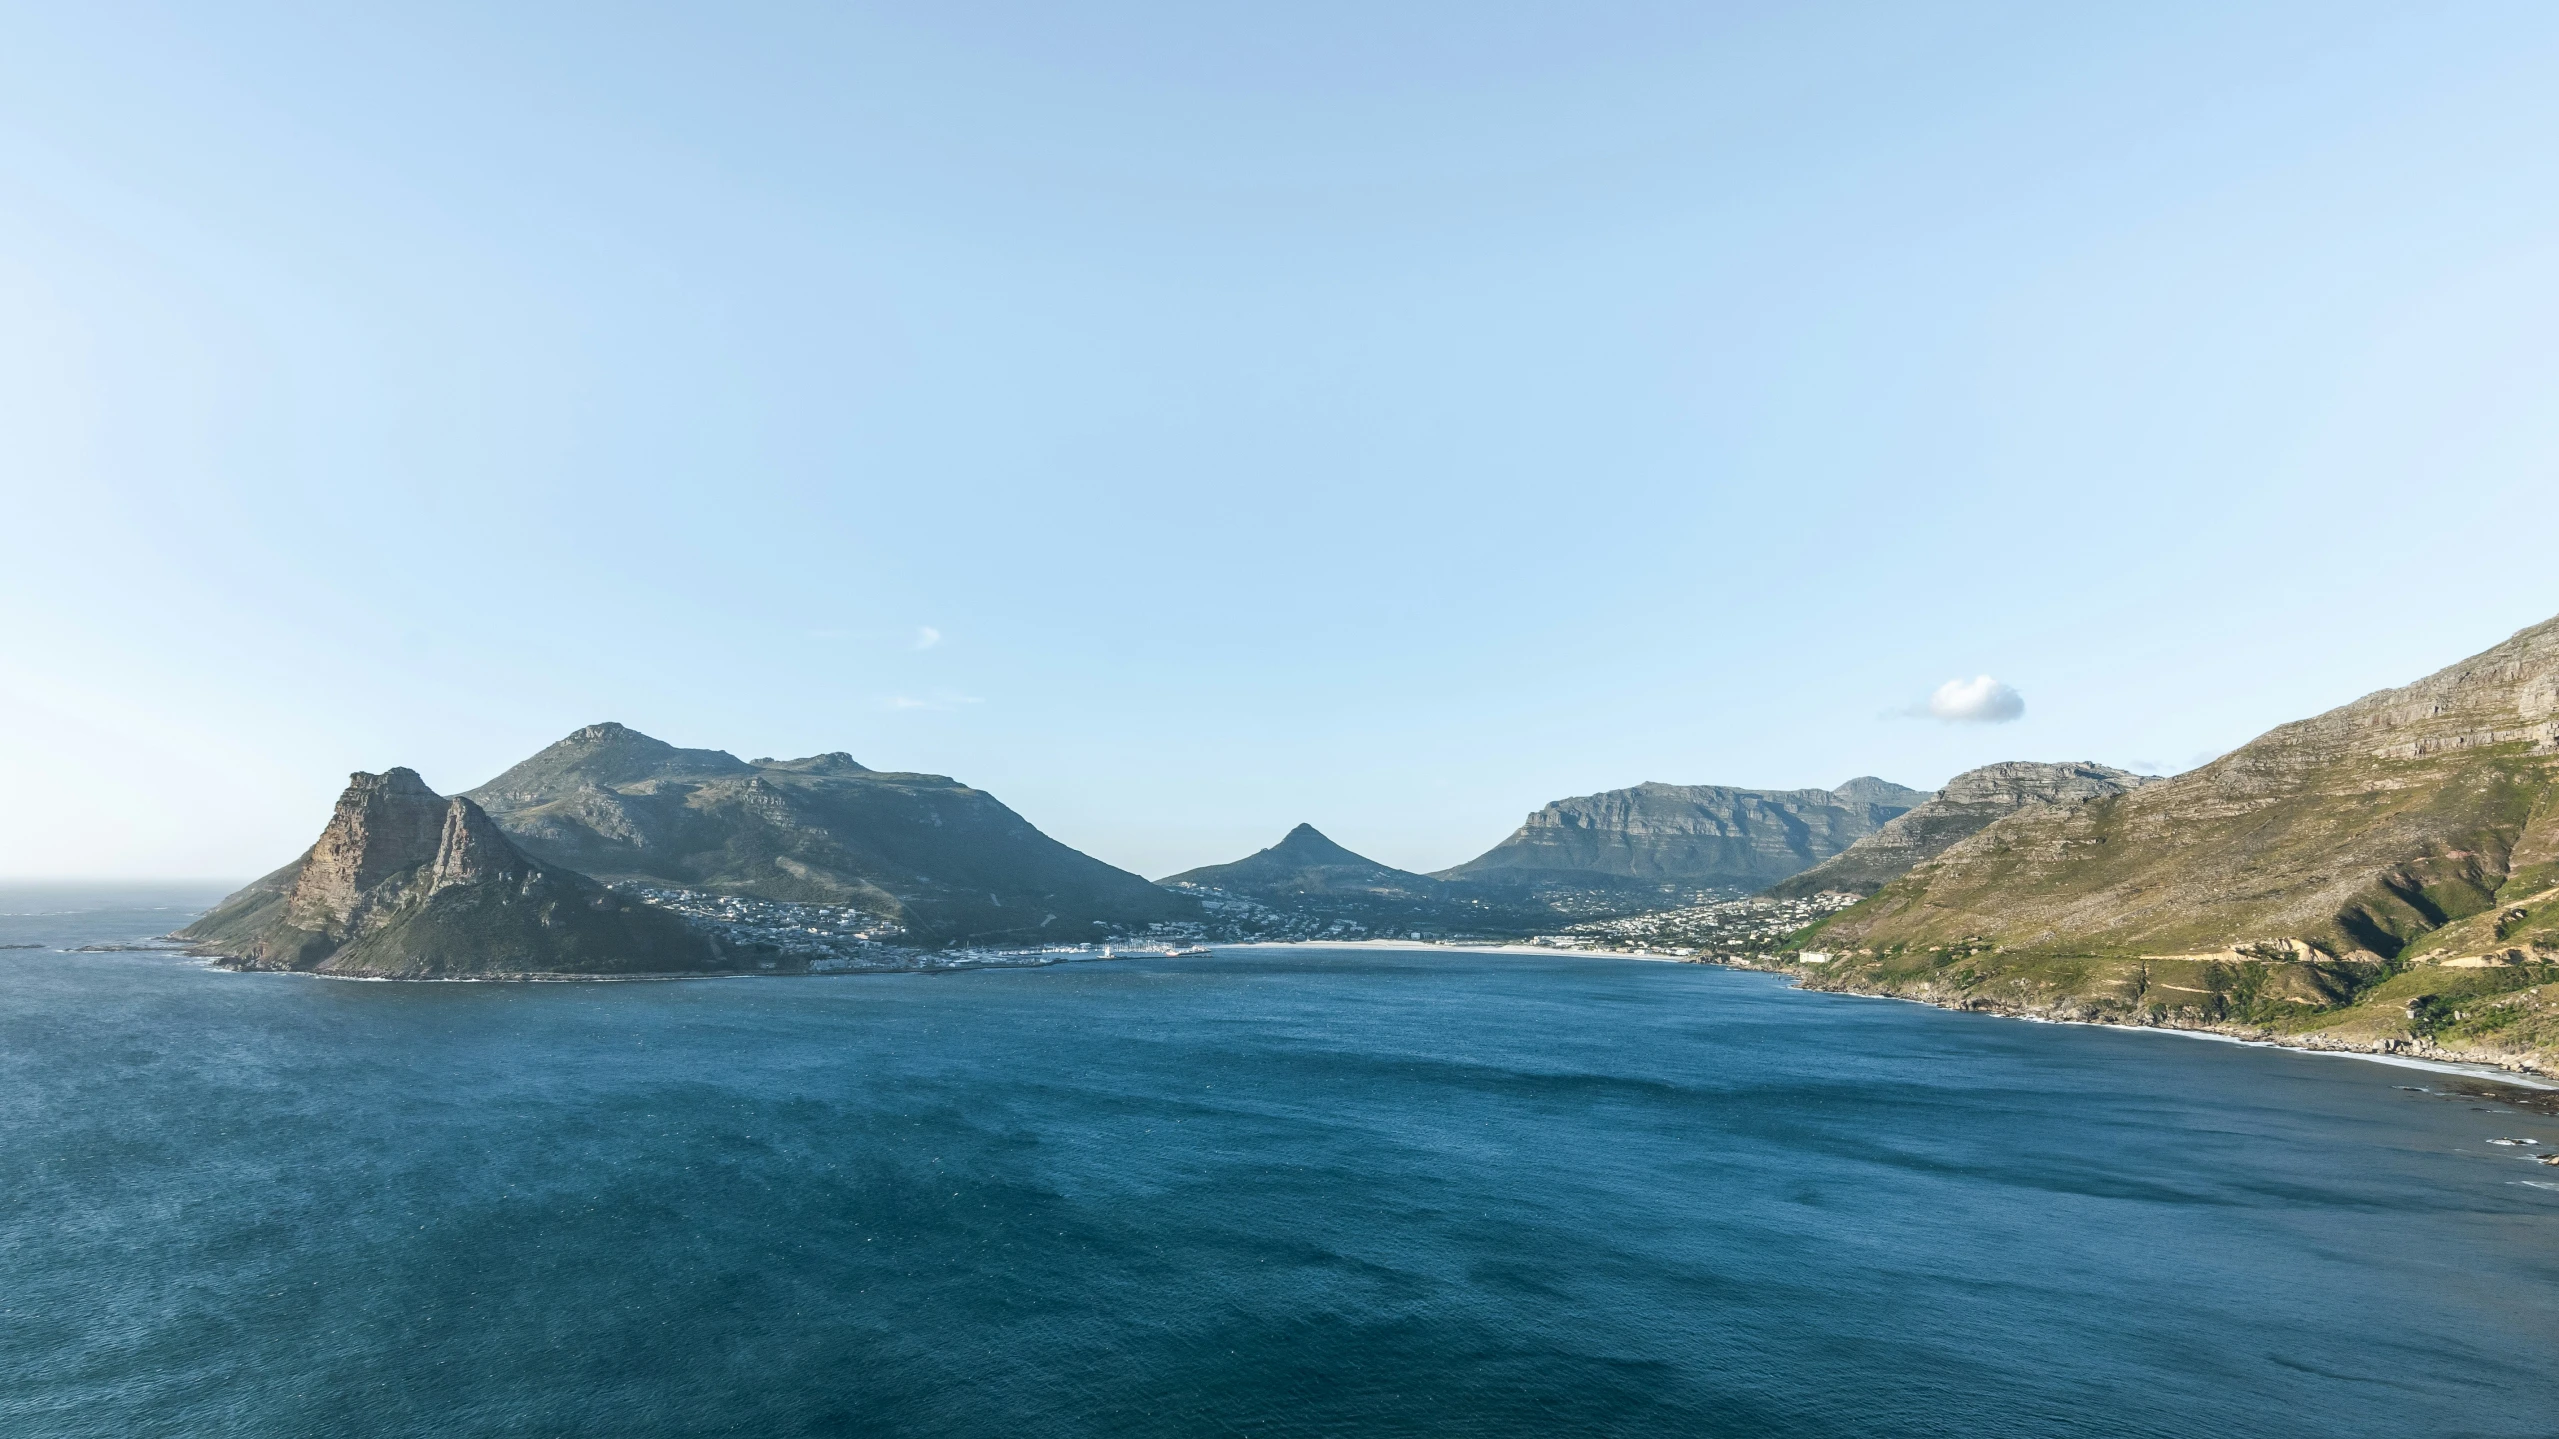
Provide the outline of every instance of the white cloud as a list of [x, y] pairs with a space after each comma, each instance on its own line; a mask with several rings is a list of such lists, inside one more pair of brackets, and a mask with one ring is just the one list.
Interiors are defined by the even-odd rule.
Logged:
[[1925, 715], [1951, 723], [2005, 723], [2021, 718], [2025, 708], [2022, 696], [2012, 687], [1984, 673], [1970, 680], [1952, 679], [1939, 686], [1930, 696], [1924, 708]]
[[919, 651], [930, 649], [938, 645], [943, 637], [941, 632], [935, 627], [927, 625], [918, 628], [911, 648]]

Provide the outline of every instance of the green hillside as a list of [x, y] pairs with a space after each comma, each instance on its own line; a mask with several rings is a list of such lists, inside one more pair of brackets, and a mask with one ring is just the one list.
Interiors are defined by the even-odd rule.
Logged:
[[2199, 770], [2128, 792], [2017, 812], [1950, 848], [1798, 939], [1832, 958], [1806, 982], [2024, 1012], [2220, 1027], [2372, 1048], [2386, 1047], [2540, 1065], [2553, 1060], [2544, 986], [2559, 976], [2559, 928], [2550, 909], [2559, 883], [2559, 619], [2422, 680], [2280, 728]]

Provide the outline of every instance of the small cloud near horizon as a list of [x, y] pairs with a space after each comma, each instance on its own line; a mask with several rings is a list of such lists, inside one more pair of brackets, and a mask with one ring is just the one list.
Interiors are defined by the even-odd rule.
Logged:
[[1935, 689], [1924, 703], [1899, 713], [1907, 716], [1933, 718], [1946, 723], [1993, 724], [2012, 722], [2023, 715], [2025, 708], [2023, 697], [2016, 689], [1984, 673], [1970, 680], [1951, 679]]
[[928, 625], [918, 627], [912, 646], [917, 651], [927, 650], [936, 646], [942, 641], [943, 635], [937, 628]]

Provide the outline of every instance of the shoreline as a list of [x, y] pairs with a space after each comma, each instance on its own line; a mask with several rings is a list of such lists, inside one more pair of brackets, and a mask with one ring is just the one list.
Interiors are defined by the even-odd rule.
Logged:
[[1674, 963], [1689, 962], [1678, 956], [1642, 954], [1492, 941], [1453, 942], [1377, 939], [1341, 940], [1312, 939], [1308, 940], [1258, 940], [1229, 943], [1207, 942], [1211, 950], [1318, 948], [1557, 956], [1571, 956]]
[[2167, 1035], [2253, 1047], [2343, 1058], [2436, 1072], [2533, 1092], [2559, 1094], [2559, 1078], [2522, 1064], [2511, 1067], [2488, 1061], [2434, 1058], [2423, 1055], [2368, 1049], [2341, 1042], [2314, 1043], [2165, 1024], [2131, 1024], [2101, 1019], [2062, 1018], [1869, 990], [1806, 988], [1800, 972], [1718, 963], [1722, 967], [1778, 974], [1790, 979], [1797, 991], [1909, 1003], [1946, 1011], [2024, 1022]]

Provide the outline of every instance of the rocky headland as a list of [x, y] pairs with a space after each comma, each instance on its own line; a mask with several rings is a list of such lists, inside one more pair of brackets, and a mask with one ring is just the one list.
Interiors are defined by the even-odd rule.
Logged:
[[176, 936], [233, 968], [372, 978], [608, 978], [725, 972], [751, 964], [675, 916], [617, 894], [587, 877], [527, 857], [470, 798], [439, 796], [408, 768], [354, 774], [317, 842], [301, 858], [229, 897]]

